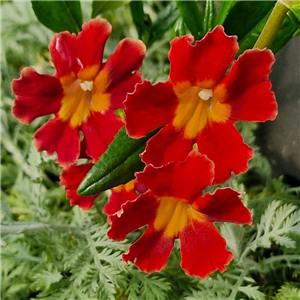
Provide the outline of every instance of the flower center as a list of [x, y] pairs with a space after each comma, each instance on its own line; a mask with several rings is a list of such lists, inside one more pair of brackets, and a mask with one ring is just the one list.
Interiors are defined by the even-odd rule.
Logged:
[[[200, 132], [209, 124], [213, 122], [222, 123], [228, 120], [230, 113], [230, 105], [220, 103], [214, 96], [213, 90], [193, 86], [188, 82], [184, 82], [175, 86], [174, 90], [178, 100], [178, 104], [173, 121], [173, 126], [179, 131], [184, 130], [184, 137], [187, 139], [195, 139]], [[199, 101], [199, 97], [202, 101]]]
[[212, 89], [202, 89], [198, 94], [198, 95], [200, 98], [201, 99], [205, 101], [209, 100], [213, 95]]
[[93, 87], [93, 81], [84, 81], [80, 82], [80, 87], [81, 87], [83, 91], [92, 91]]
[[[104, 113], [109, 107], [110, 101], [109, 94], [105, 93], [105, 89], [107, 85], [105, 76], [100, 72], [102, 76], [97, 77], [93, 80], [86, 80], [82, 79], [74, 74], [62, 77], [60, 80], [64, 90], [64, 96], [62, 100], [62, 104], [61, 108], [59, 112], [59, 117], [64, 121], [69, 121], [72, 128], [74, 128], [81, 125], [91, 114], [91, 112], [97, 112]], [[90, 75], [87, 79], [91, 79]], [[89, 69], [85, 72], [88, 73]]]

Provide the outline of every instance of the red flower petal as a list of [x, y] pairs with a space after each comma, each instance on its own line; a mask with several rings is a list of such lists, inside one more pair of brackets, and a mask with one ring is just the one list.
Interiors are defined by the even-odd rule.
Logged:
[[56, 68], [58, 77], [67, 75], [73, 72], [76, 73], [81, 69], [88, 67], [86, 66], [98, 65], [100, 69], [102, 63], [103, 53], [105, 44], [111, 32], [111, 25], [106, 20], [97, 18], [90, 21], [82, 26], [82, 30], [78, 35], [78, 37], [68, 32], [63, 32], [55, 35], [49, 46], [52, 60]]
[[231, 70], [222, 81], [219, 86], [215, 89], [214, 94], [222, 103], [227, 102], [231, 105], [231, 118], [236, 120], [253, 121], [259, 121], [274, 120], [277, 114], [277, 104], [275, 100], [275, 96], [271, 90], [271, 83], [268, 78], [272, 65], [275, 61], [273, 53], [268, 49], [262, 50], [257, 49], [253, 50], [248, 50], [243, 54], [242, 54], [233, 66]]
[[118, 117], [117, 117], [115, 113], [111, 111], [108, 111], [104, 114], [93, 112], [82, 125], [82, 130], [84, 134], [86, 142], [86, 151], [89, 157], [93, 158], [93, 163], [97, 162], [99, 158], [106, 150], [108, 146], [112, 141], [114, 137], [119, 130], [124, 124], [122, 120]]
[[248, 161], [253, 157], [253, 149], [243, 143], [243, 139], [240, 133], [237, 131], [232, 123], [227, 123], [223, 124], [219, 123], [211, 123], [211, 125], [204, 128], [199, 134], [197, 138], [197, 142], [200, 153], [205, 154], [215, 163], [215, 178], [214, 183], [222, 183], [231, 177], [231, 172], [238, 174], [241, 172], [246, 172], [248, 168], [247, 165]]
[[148, 228], [144, 233], [141, 238], [134, 243], [129, 249], [127, 253], [123, 254], [123, 260], [126, 262], [130, 261], [134, 263], [140, 270], [149, 273], [155, 271], [160, 271], [166, 264], [172, 250], [174, 242], [174, 238], [169, 238], [163, 235], [163, 232], [157, 232], [152, 229], [154, 228]]
[[129, 135], [134, 138], [141, 138], [151, 131], [170, 122], [174, 116], [177, 103], [177, 99], [173, 91], [172, 85], [168, 83], [158, 83], [152, 86], [149, 81], [145, 81], [141, 84], [138, 84], [133, 94], [129, 94], [125, 102], [124, 102], [126, 118], [126, 128]]
[[81, 196], [77, 194], [77, 188], [81, 182], [93, 165], [91, 162], [86, 164], [78, 165], [73, 165], [62, 170], [60, 178], [60, 184], [64, 186], [66, 191], [66, 195], [69, 200], [71, 205], [77, 205], [84, 210], [88, 210], [92, 207], [95, 200], [101, 193], [95, 195], [89, 196]]
[[145, 151], [142, 155], [142, 160], [147, 164], [152, 164], [155, 166], [160, 166], [165, 164], [171, 161], [181, 161], [185, 160], [188, 154], [192, 149], [194, 141], [189, 139], [184, 138], [184, 133], [175, 131], [174, 127], [171, 124], [161, 129], [155, 136], [148, 140], [147, 145]]
[[107, 72], [107, 78], [109, 81], [106, 92], [109, 92], [111, 88], [115, 87], [124, 80], [128, 79], [133, 76], [136, 71], [140, 69], [144, 58], [146, 49], [145, 45], [141, 41], [128, 38], [126, 38], [119, 42], [117, 47], [114, 53], [110, 55], [107, 61], [104, 66], [103, 71]]
[[46, 150], [48, 155], [50, 155], [56, 152], [58, 157], [57, 162], [62, 166], [68, 166], [74, 163], [78, 158], [80, 154], [80, 138], [78, 128], [72, 128], [68, 122], [62, 122], [60, 118], [56, 118], [50, 120], [40, 128], [36, 132], [34, 136], [34, 142], [36, 147], [38, 151]]
[[61, 99], [63, 95], [63, 90], [61, 84], [57, 78], [47, 75], [37, 73], [33, 68], [27, 67], [22, 70], [20, 78], [13, 80], [11, 85], [12, 91], [16, 96], [12, 109], [12, 113], [18, 120], [18, 121], [27, 125], [38, 117], [58, 112], [61, 104]]
[[203, 88], [211, 88], [223, 78], [227, 70], [231, 65], [233, 63], [235, 54], [238, 49], [237, 37], [233, 36], [227, 36], [224, 32], [224, 28], [221, 26], [217, 26], [214, 30], [206, 34], [202, 40], [196, 42], [195, 47], [191, 44], [193, 40], [191, 36], [177, 37], [171, 43], [171, 49], [169, 54], [169, 58], [171, 66], [170, 75], [171, 80], [176, 83], [186, 81], [191, 82], [191, 84]]
[[111, 88], [109, 92], [110, 98], [109, 96], [110, 104], [110, 109], [111, 109], [115, 110], [120, 108], [124, 109], [124, 102], [126, 98], [127, 94], [133, 92], [136, 84], [141, 82], [141, 75], [143, 75], [139, 72], [135, 72], [135, 73], [130, 76], [131, 77], [124, 78], [116, 85], [112, 87]]
[[251, 225], [252, 219], [250, 211], [244, 206], [239, 197], [239, 193], [235, 191], [230, 188], [224, 188], [222, 189], [217, 189], [213, 194], [207, 193], [202, 197], [196, 200], [192, 205], [194, 209], [207, 216], [209, 221], [214, 222], [230, 222], [238, 224], [247, 223], [245, 224]]
[[126, 237], [127, 234], [142, 227], [147, 224], [151, 223], [155, 218], [156, 211], [158, 206], [158, 202], [150, 191], [149, 191], [144, 194], [140, 195], [135, 201], [129, 201], [122, 205], [122, 211], [120, 211], [115, 214], [108, 217], [108, 221], [111, 225], [111, 227], [107, 234], [109, 238], [113, 239], [117, 241], [122, 240]]
[[134, 180], [133, 180], [124, 185], [121, 185], [112, 189], [111, 190], [111, 195], [108, 202], [103, 208], [103, 212], [109, 215], [115, 214], [116, 213], [120, 210], [122, 205], [128, 201], [130, 201], [136, 199], [138, 195], [137, 194], [135, 190], [135, 187]]
[[226, 270], [225, 265], [229, 264], [233, 257], [232, 253], [225, 249], [226, 245], [226, 241], [222, 238], [214, 224], [209, 222], [200, 222], [190, 218], [190, 222], [180, 234], [179, 232], [181, 255], [182, 259], [180, 264], [186, 274], [199, 277], [203, 279], [205, 278], [210, 274], [217, 270], [223, 272]]
[[156, 195], [160, 197], [166, 196], [184, 200], [184, 202], [192, 202], [202, 195], [202, 190], [213, 182], [214, 168], [213, 163], [204, 156], [199, 153], [192, 151], [188, 156], [186, 160], [182, 162], [172, 162], [162, 167], [158, 168], [153, 167], [153, 165], [147, 165], [143, 172], [137, 173], [136, 176], [137, 180], [150, 188], [154, 193]]
[[51, 58], [56, 70], [56, 76], [61, 77], [67, 75], [71, 73], [77, 74], [81, 67], [80, 62], [77, 58], [76, 47], [76, 38], [75, 34], [71, 34], [68, 32], [60, 32], [62, 33], [55, 34], [53, 40], [50, 42], [49, 47]]

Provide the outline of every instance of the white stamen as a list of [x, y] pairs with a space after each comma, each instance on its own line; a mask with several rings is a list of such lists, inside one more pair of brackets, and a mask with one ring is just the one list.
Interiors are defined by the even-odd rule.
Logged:
[[88, 91], [86, 90], [92, 91], [93, 87], [93, 81], [83, 81], [80, 83], [80, 87], [81, 87], [83, 91]]
[[213, 95], [213, 93], [212, 89], [202, 89], [198, 94], [198, 95], [202, 100], [206, 101], [210, 99]]

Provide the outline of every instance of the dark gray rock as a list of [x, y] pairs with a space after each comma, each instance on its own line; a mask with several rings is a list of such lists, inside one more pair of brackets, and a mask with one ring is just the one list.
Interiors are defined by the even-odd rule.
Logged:
[[276, 61], [273, 67], [270, 77], [278, 104], [278, 115], [275, 121], [261, 124], [258, 133], [257, 140], [261, 147], [263, 153], [269, 160], [273, 168], [273, 176], [283, 175], [300, 181], [300, 74], [300, 36], [297, 36], [288, 42], [276, 55]]

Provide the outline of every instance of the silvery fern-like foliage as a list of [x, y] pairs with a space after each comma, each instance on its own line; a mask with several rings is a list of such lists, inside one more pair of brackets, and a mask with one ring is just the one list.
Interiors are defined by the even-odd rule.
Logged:
[[283, 246], [287, 248], [295, 248], [296, 244], [295, 242], [289, 235], [293, 233], [299, 234], [300, 222], [300, 211], [295, 205], [289, 204], [283, 204], [279, 201], [272, 201], [269, 205], [265, 212], [262, 216], [259, 224], [257, 224], [257, 230], [253, 237], [253, 240], [250, 245], [250, 250], [255, 251], [259, 247], [269, 248], [272, 241], [279, 245]]

